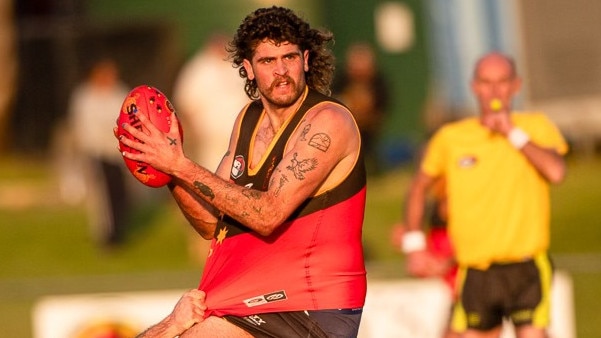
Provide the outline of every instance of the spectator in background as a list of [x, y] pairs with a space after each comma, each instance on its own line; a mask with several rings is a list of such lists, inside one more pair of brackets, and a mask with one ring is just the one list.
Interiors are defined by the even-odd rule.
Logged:
[[186, 144], [191, 146], [191, 158], [201, 165], [211, 170], [215, 170], [219, 164], [229, 144], [229, 137], [236, 117], [240, 111], [250, 100], [240, 88], [244, 86], [244, 81], [239, 75], [237, 71], [228, 60], [228, 54], [227, 50], [228, 36], [220, 33], [215, 33], [208, 40], [205, 46], [188, 62], [183, 67], [175, 83], [173, 95], [173, 101], [179, 117], [186, 126], [186, 133], [191, 135], [186, 138]]
[[565, 164], [563, 156], [567, 150], [566, 142], [556, 127], [547, 117], [539, 113], [517, 113], [511, 111], [511, 103], [521, 84], [512, 58], [493, 51], [479, 59], [475, 66], [471, 86], [472, 91], [478, 101], [479, 115], [448, 124], [439, 129], [431, 139], [409, 190], [405, 212], [405, 231], [402, 237], [402, 249], [406, 253], [408, 268], [422, 266], [429, 258], [426, 248], [426, 240], [421, 228], [427, 189], [438, 179], [445, 179], [448, 204], [448, 229], [459, 267], [457, 288], [458, 296], [453, 312], [452, 329], [466, 337], [499, 337], [503, 318], [509, 318], [516, 328], [516, 337], [546, 337], [550, 308], [549, 304], [552, 269], [547, 252], [549, 245], [549, 183], [560, 183], [565, 175]]
[[70, 99], [68, 115], [75, 153], [84, 163], [84, 171], [85, 189], [89, 213], [88, 217], [97, 238], [103, 246], [113, 246], [122, 242], [126, 225], [128, 221], [127, 207], [128, 197], [126, 186], [126, 172], [123, 160], [115, 148], [112, 132], [124, 99], [128, 93], [128, 89], [120, 79], [119, 71], [115, 61], [109, 58], [98, 59], [93, 63], [84, 81], [74, 89]]
[[[179, 117], [186, 128], [186, 145], [191, 152], [190, 157], [199, 164], [213, 171], [217, 168], [223, 156], [229, 145], [229, 141], [235, 119], [240, 111], [250, 100], [241, 89], [244, 85], [244, 81], [229, 61], [227, 52], [228, 36], [220, 33], [214, 33], [208, 40], [205, 46], [182, 68], [174, 86], [173, 101]], [[210, 243], [194, 233], [189, 236], [189, 251], [194, 259], [203, 264]]]
[[378, 69], [375, 52], [370, 44], [363, 42], [358, 42], [349, 46], [346, 52], [346, 58], [343, 71], [336, 76], [333, 86], [333, 92], [335, 96], [351, 109], [360, 129], [362, 140], [362, 145], [365, 155], [367, 168], [373, 173], [377, 173], [381, 170], [381, 166], [378, 155], [378, 139], [383, 121], [389, 108], [389, 86], [385, 79]]

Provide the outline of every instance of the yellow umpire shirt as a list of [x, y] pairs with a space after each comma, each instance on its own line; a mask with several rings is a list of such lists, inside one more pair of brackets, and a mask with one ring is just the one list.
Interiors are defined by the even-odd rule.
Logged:
[[[427, 174], [435, 177], [444, 176], [446, 180], [449, 212], [449, 231], [459, 265], [485, 269], [493, 262], [514, 262], [529, 258], [548, 249], [550, 237], [550, 209], [549, 184], [536, 170], [519, 150], [515, 149], [504, 136], [493, 132], [481, 125], [478, 118], [474, 117], [445, 125], [432, 137], [420, 168]], [[567, 153], [567, 144], [558, 129], [543, 113], [514, 113], [511, 118], [515, 126], [521, 128], [530, 136], [530, 141], [542, 147], [551, 148], [562, 154]]]

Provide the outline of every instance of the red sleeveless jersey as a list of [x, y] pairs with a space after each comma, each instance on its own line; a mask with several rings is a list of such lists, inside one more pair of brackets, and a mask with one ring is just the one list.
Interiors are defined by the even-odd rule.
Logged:
[[[309, 310], [361, 308], [364, 304], [366, 292], [366, 276], [362, 245], [362, 227], [365, 207], [366, 187], [364, 164], [361, 155], [351, 173], [335, 188], [306, 200], [285, 223], [280, 226], [269, 236], [260, 236], [226, 215], [218, 224], [199, 288], [207, 293], [206, 301], [208, 308], [206, 315], [231, 315], [242, 316], [260, 313]], [[259, 100], [253, 102], [244, 113], [231, 176], [235, 184], [265, 191], [273, 169], [282, 158], [286, 143], [309, 109], [319, 102], [330, 101], [340, 104], [328, 97], [309, 89], [303, 103], [270, 152], [268, 160], [253, 176], [249, 175], [247, 162], [252, 134], [264, 108]]]

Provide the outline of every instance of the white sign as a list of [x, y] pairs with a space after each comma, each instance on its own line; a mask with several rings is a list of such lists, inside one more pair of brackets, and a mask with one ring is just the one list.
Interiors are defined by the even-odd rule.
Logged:
[[[366, 301], [359, 333], [359, 338], [441, 338], [448, 320], [451, 307], [450, 293], [448, 287], [440, 279], [405, 279], [407, 280], [369, 281]], [[553, 282], [551, 296], [551, 325], [549, 329], [550, 338], [576, 338], [573, 301], [572, 284], [571, 278], [564, 272], [556, 271]], [[511, 324], [505, 322], [501, 338], [515, 338]]]
[[[171, 312], [185, 290], [172, 290], [168, 291], [94, 294], [63, 296], [50, 296], [40, 299], [33, 309], [34, 338], [82, 338], [99, 337], [101, 333], [125, 336], [134, 336], [148, 327], [158, 322]], [[393, 280], [369, 280], [366, 301], [358, 338], [440, 338], [447, 322], [451, 305], [448, 287], [439, 279], [397, 279]], [[575, 338], [575, 327], [571, 277], [564, 273], [556, 272], [552, 290], [552, 323], [550, 329], [550, 337]], [[512, 327], [508, 323], [503, 330], [502, 338], [514, 338]]]

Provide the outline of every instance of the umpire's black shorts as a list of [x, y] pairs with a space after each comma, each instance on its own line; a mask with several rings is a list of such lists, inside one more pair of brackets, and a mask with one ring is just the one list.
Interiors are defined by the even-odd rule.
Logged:
[[548, 254], [544, 253], [519, 262], [492, 264], [486, 271], [472, 268], [460, 268], [458, 274], [458, 299], [454, 305], [452, 317], [452, 327], [454, 331], [461, 332], [470, 329], [485, 331], [501, 326], [503, 318], [509, 318], [515, 326], [528, 325], [543, 328], [549, 326], [550, 306], [550, 292], [553, 270]]

